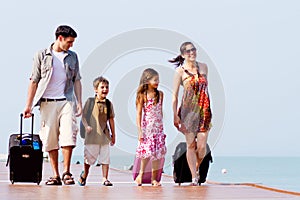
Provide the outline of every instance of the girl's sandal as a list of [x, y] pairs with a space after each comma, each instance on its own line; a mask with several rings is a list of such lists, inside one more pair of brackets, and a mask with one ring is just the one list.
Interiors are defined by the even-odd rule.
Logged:
[[135, 182], [136, 182], [138, 186], [142, 186], [142, 176], [144, 175], [140, 174], [136, 177]]
[[161, 186], [161, 183], [155, 180], [152, 181], [152, 186]]
[[80, 177], [78, 181], [78, 184], [81, 186], [85, 186], [86, 184], [86, 178], [83, 178], [84, 171], [82, 171], [80, 175]]

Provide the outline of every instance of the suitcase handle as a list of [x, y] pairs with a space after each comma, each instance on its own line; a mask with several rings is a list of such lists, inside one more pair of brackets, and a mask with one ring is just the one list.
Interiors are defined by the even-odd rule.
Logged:
[[[23, 113], [21, 113], [20, 116], [20, 146], [22, 146], [22, 141], [23, 125]], [[33, 134], [34, 118], [34, 113], [31, 113], [31, 119], [32, 117], [31, 122], [31, 144], [33, 147]]]

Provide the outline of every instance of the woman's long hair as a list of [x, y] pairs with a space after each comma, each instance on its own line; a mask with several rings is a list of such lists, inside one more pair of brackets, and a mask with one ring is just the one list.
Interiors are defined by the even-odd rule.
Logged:
[[[139, 86], [137, 90], [136, 101], [136, 106], [141, 99], [143, 100], [143, 103], [147, 101], [147, 93], [149, 81], [154, 77], [159, 75], [158, 72], [151, 68], [148, 68], [144, 70], [141, 76]], [[154, 91], [155, 91], [154, 104], [157, 104], [159, 101], [159, 96], [160, 98], [159, 92], [157, 88], [155, 88]]]
[[183, 55], [187, 45], [192, 45], [194, 46], [192, 42], [185, 42], [181, 44], [180, 48], [180, 52], [181, 54], [171, 60], [169, 60], [169, 62], [173, 63], [177, 66], [176, 67], [182, 66], [180, 65], [183, 65], [185, 59], [181, 56]]

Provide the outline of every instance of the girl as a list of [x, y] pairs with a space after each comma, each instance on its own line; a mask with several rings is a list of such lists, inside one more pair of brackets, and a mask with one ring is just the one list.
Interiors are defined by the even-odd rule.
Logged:
[[[208, 71], [207, 65], [196, 61], [196, 57], [197, 55], [195, 46], [190, 42], [184, 42], [180, 48], [180, 55], [169, 62], [175, 63], [177, 66], [174, 78], [173, 99], [174, 126], [185, 135], [187, 146], [187, 160], [192, 176], [192, 185], [198, 185], [198, 181], [199, 177], [198, 170], [201, 163], [206, 154], [206, 146], [209, 130], [211, 126], [211, 118], [212, 116], [210, 106], [210, 101], [208, 93], [208, 83], [207, 79]], [[178, 93], [180, 84], [184, 88], [181, 105], [177, 111], [178, 99]]]
[[163, 114], [162, 110], [163, 96], [163, 92], [158, 90], [159, 80], [159, 76], [158, 72], [151, 68], [149, 68], [144, 70], [141, 77], [139, 86], [137, 91], [136, 102], [137, 115], [136, 120], [137, 125], [138, 129], [138, 139], [139, 143], [136, 152], [136, 158], [141, 159], [141, 163], [139, 173], [135, 180], [140, 187], [142, 184], [142, 180], [145, 169], [149, 161], [153, 162], [152, 163], [152, 169], [151, 182], [153, 186], [161, 186], [159, 181], [161, 176], [161, 169], [166, 151], [165, 140], [166, 136], [163, 129]]

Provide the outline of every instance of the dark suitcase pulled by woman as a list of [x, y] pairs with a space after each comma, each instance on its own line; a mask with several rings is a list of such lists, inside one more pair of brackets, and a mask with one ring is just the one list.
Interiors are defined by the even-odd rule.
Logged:
[[[187, 147], [185, 142], [182, 142], [177, 145], [173, 157], [172, 155], [173, 161], [173, 167], [174, 165], [173, 172], [173, 176], [175, 183], [179, 183], [179, 185], [182, 183], [187, 182], [191, 182], [192, 178], [190, 170], [187, 162], [186, 155], [186, 151]], [[203, 160], [199, 168], [199, 172], [200, 178], [198, 182], [199, 184], [200, 185], [206, 181], [207, 176], [210, 164], [213, 160], [212, 159], [211, 151], [209, 146], [207, 143], [206, 148], [206, 155]]]
[[23, 133], [22, 127], [23, 117], [23, 113], [20, 116], [20, 133], [15, 134], [11, 134], [9, 140], [9, 153], [7, 162], [7, 166], [9, 163], [10, 180], [13, 185], [16, 182], [31, 182], [39, 184], [42, 178], [43, 155], [42, 148], [42, 143], [38, 135], [33, 133], [33, 125], [34, 117], [32, 113], [32, 119], [31, 128], [31, 134]]

